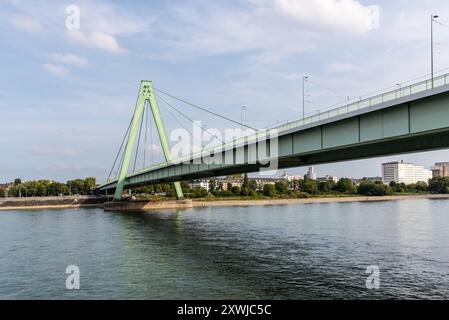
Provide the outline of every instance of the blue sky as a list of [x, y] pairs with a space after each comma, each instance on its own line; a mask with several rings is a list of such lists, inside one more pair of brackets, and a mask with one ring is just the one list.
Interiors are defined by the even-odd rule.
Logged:
[[[349, 96], [358, 97], [380, 89], [394, 88], [396, 84], [428, 76], [430, 72], [429, 21], [431, 13], [438, 13], [443, 24], [436, 27], [436, 69], [449, 71], [449, 3], [443, 0], [411, 1], [300, 0], [168, 1], [62, 1], [0, 0], [0, 147], [0, 183], [19, 177], [26, 179], [47, 178], [61, 180], [94, 175], [102, 181], [106, 178], [132, 113], [140, 80], [152, 79], [157, 87], [238, 120], [242, 105], [247, 106], [244, 116], [246, 124], [261, 127], [299, 117], [301, 102], [300, 77], [309, 75], [307, 113], [323, 110]], [[430, 166], [436, 161], [449, 161], [449, 151], [435, 152], [318, 166], [316, 170], [319, 175], [329, 174], [352, 177], [379, 175], [381, 161], [402, 159]], [[80, 8], [80, 30], [66, 29], [66, 7], [73, 4]], [[209, 126], [222, 129], [231, 125], [213, 118], [202, 116], [186, 106], [176, 105], [197, 120], [201, 120]], [[167, 113], [167, 126], [170, 131], [179, 126]], [[306, 167], [289, 171], [293, 173], [305, 173]], [[155, 146], [156, 159], [159, 151]]]

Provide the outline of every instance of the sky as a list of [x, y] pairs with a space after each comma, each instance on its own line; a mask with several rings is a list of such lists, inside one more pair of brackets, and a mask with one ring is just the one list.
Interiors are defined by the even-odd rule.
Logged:
[[[132, 115], [140, 81], [144, 79], [152, 80], [156, 87], [234, 119], [254, 127], [261, 128], [301, 117], [301, 78], [308, 75], [311, 81], [306, 84], [306, 114], [312, 114], [348, 99], [369, 95], [380, 90], [394, 89], [398, 85], [430, 77], [430, 14], [440, 14], [439, 23], [435, 27], [435, 69], [440, 73], [449, 72], [449, 2], [445, 0], [369, 0], [232, 0], [111, 1], [0, 0], [0, 182], [46, 178], [61, 181], [81, 177], [96, 176], [100, 182], [106, 179]], [[449, 150], [316, 166], [317, 174], [353, 177], [379, 176], [382, 161], [404, 160], [430, 167], [434, 162], [449, 161]], [[236, 125], [211, 116], [207, 116], [184, 104], [172, 100], [176, 107], [209, 128], [232, 128]], [[170, 113], [166, 105], [162, 111], [169, 132], [183, 125], [192, 125]], [[160, 147], [151, 139], [146, 149], [155, 163], [161, 156]], [[79, 9], [79, 27], [72, 18], [73, 6]], [[308, 168], [289, 169], [290, 174], [304, 174]]]

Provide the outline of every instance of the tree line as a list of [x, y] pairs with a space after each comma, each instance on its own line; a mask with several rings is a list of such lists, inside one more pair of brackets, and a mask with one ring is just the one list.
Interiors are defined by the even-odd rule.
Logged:
[[[306, 198], [318, 196], [333, 195], [337, 196], [346, 195], [383, 196], [397, 194], [416, 194], [420, 193], [449, 194], [449, 178], [432, 178], [429, 183], [423, 182], [407, 185], [403, 183], [397, 184], [393, 182], [387, 185], [380, 181], [374, 182], [367, 180], [362, 181], [359, 185], [355, 185], [350, 179], [342, 178], [338, 182], [330, 181], [318, 181], [310, 179], [306, 177], [302, 180], [295, 180], [290, 182], [284, 181], [278, 181], [273, 184], [268, 184], [260, 185], [253, 179], [249, 179], [247, 175], [244, 175], [242, 186], [233, 186], [230, 184], [225, 187], [222, 182], [215, 179], [209, 180], [210, 191], [200, 187], [190, 188], [187, 182], [182, 182], [181, 185], [184, 193], [188, 198], [227, 197], [247, 197], [258, 198], [262, 197], [275, 198]], [[134, 189], [132, 193], [175, 197], [175, 192], [172, 184], [160, 184]]]
[[21, 179], [16, 179], [12, 185], [6, 191], [6, 188], [0, 188], [0, 197], [4, 197], [6, 194], [10, 197], [33, 197], [69, 195], [92, 195], [96, 185], [96, 177], [87, 177], [89, 178], [72, 180], [62, 183], [49, 180], [39, 180], [22, 182]]

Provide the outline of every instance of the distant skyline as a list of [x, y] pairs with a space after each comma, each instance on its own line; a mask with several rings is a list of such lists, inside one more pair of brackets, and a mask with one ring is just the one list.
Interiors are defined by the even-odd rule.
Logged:
[[[350, 97], [357, 97], [383, 89], [393, 89], [406, 81], [423, 79], [430, 76], [430, 14], [438, 14], [440, 23], [435, 26], [435, 69], [449, 73], [449, 2], [441, 0], [417, 1], [291, 0], [179, 1], [120, 1], [57, 1], [5, 0], [0, 3], [0, 113], [0, 183], [20, 178], [27, 180], [44, 178], [64, 181], [80, 177], [96, 176], [101, 183], [107, 176], [133, 111], [140, 80], [149, 78], [159, 88], [237, 120], [241, 118], [241, 106], [247, 106], [242, 116], [246, 124], [261, 128], [301, 116], [301, 78], [308, 75], [311, 81], [306, 84], [306, 113], [310, 114], [327, 108]], [[449, 161], [449, 150], [437, 151], [315, 166], [318, 176], [330, 175], [349, 177], [379, 176], [382, 162], [405, 160], [430, 168], [435, 162]], [[197, 120], [201, 120], [210, 128], [222, 129], [232, 125], [211, 117], [204, 117], [183, 105], [176, 105]], [[80, 7], [80, 30], [66, 29], [66, 8], [69, 4]], [[163, 109], [168, 131], [175, 129], [180, 125]], [[307, 167], [287, 170], [291, 174], [306, 174]], [[150, 148], [155, 154], [155, 161], [162, 155], [155, 142]]]

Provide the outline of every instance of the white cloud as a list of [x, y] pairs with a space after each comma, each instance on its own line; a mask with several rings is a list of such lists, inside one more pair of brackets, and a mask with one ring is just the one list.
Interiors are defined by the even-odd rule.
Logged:
[[124, 54], [128, 52], [128, 49], [121, 47], [114, 36], [105, 33], [99, 32], [93, 32], [86, 34], [80, 31], [67, 31], [65, 35], [67, 39], [74, 42], [79, 43], [85, 46], [105, 51], [116, 54]]
[[275, 8], [284, 15], [288, 16], [302, 23], [316, 27], [332, 28], [336, 31], [343, 31], [353, 33], [363, 34], [375, 29], [379, 29], [380, 11], [380, 6], [364, 6], [359, 1], [353, 0], [275, 0], [274, 3]]
[[17, 28], [21, 30], [33, 33], [38, 33], [44, 31], [44, 29], [40, 22], [29, 16], [25, 15], [13, 15], [10, 20], [13, 25]]
[[88, 60], [85, 58], [74, 54], [68, 53], [56, 53], [49, 56], [56, 62], [71, 66], [84, 67], [88, 66]]
[[[264, 64], [276, 64], [286, 57], [300, 53], [311, 51], [324, 39], [332, 40], [335, 35], [340, 36], [366, 33], [377, 28], [381, 9], [377, 6], [364, 6], [357, 0], [244, 0], [245, 6], [232, 6], [203, 1], [187, 5], [179, 4], [170, 8], [163, 20], [157, 21], [152, 36], [159, 40], [160, 44], [169, 50], [164, 51], [173, 59], [202, 55], [230, 54], [245, 52], [251, 53], [254, 62]], [[171, 19], [165, 19], [167, 15]]]
[[45, 63], [44, 65], [43, 63], [43, 68], [49, 73], [56, 76], [60, 77], [64, 77], [70, 74], [70, 70], [68, 68], [61, 66], [56, 65], [49, 63]]

